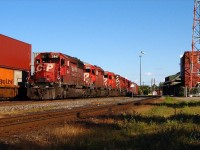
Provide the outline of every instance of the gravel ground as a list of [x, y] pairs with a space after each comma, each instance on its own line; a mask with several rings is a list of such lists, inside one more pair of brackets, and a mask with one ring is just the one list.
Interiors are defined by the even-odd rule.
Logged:
[[138, 98], [120, 97], [112, 97], [110, 98], [99, 98], [81, 99], [70, 100], [56, 101], [57, 100], [48, 102], [41, 101], [43, 102], [30, 103], [11, 105], [5, 106], [7, 105], [1, 106], [0, 107], [0, 118], [12, 115], [27, 114], [37, 112], [47, 111], [50, 110], [67, 109], [71, 109], [79, 107], [99, 105], [104, 105], [114, 103], [121, 103], [136, 100], [140, 99]]

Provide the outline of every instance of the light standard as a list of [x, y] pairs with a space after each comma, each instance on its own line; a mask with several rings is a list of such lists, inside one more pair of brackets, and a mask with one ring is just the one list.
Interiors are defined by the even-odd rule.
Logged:
[[140, 89], [141, 87], [141, 68], [142, 70], [141, 61], [142, 55], [145, 54], [143, 51], [141, 51], [139, 56], [140, 58]]
[[141, 59], [142, 55], [139, 55], [140, 59], [140, 88], [141, 86]]

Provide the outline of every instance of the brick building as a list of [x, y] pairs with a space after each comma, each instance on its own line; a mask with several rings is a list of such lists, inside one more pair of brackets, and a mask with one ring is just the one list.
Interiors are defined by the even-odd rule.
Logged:
[[[188, 87], [188, 88], [200, 86], [200, 51], [197, 51], [193, 52], [193, 69], [191, 69], [192, 67], [191, 58], [192, 60], [192, 52], [190, 51], [186, 51], [182, 57], [181, 60], [181, 68], [180, 73], [181, 71], [181, 76], [182, 82], [184, 87]], [[190, 81], [190, 80], [192, 79], [192, 85]], [[190, 76], [191, 74], [192, 76], [192, 77]]]
[[167, 95], [182, 96], [188, 94], [186, 95], [200, 96], [200, 51], [197, 51], [193, 52], [193, 66], [192, 63], [192, 52], [190, 51], [186, 51], [183, 55], [180, 60], [180, 73], [179, 73], [169, 76], [165, 78], [165, 82], [163, 84], [163, 95]]

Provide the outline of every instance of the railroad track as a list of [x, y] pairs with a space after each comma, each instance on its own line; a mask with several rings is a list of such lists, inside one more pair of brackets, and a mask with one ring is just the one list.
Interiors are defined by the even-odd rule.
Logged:
[[8, 136], [15, 133], [20, 131], [31, 130], [38, 127], [53, 124], [59, 123], [60, 122], [73, 120], [86, 118], [87, 117], [95, 116], [105, 114], [112, 114], [118, 111], [126, 110], [134, 105], [138, 105], [148, 103], [156, 99], [158, 97], [152, 98], [153, 97], [149, 98], [146, 98], [142, 100], [123, 103], [113, 104], [101, 106], [97, 106], [76, 108], [71, 110], [66, 110], [52, 111], [40, 113], [31, 114], [27, 115], [22, 115], [13, 117], [3, 118], [0, 119], [0, 136]]
[[[61, 99], [53, 100], [41, 100], [43, 99], [39, 100], [34, 100], [36, 101], [32, 100], [30, 100], [26, 99], [28, 100], [24, 100], [22, 101], [23, 100], [11, 101], [13, 100], [9, 101], [0, 101], [0, 106], [11, 106], [20, 105], [35, 104], [51, 103], [58, 102], [66, 102], [73, 101], [86, 100], [90, 100], [92, 101], [94, 99], [102, 99], [102, 97], [97, 97], [95, 98], [85, 98], [83, 99], [79, 98], [75, 99], [77, 98], [71, 99], [65, 99], [59, 100]], [[105, 99], [111, 99], [112, 97], [108, 97]], [[117, 98], [125, 98], [123, 97], [115, 97]], [[113, 98], [115, 99], [115, 98], [114, 96]]]

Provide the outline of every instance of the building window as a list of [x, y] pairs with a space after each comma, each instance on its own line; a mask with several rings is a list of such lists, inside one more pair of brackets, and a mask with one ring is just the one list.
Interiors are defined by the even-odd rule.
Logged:
[[198, 76], [200, 76], [200, 69], [198, 69]]
[[199, 54], [197, 58], [198, 60], [197, 61], [199, 65], [200, 63], [200, 55]]

